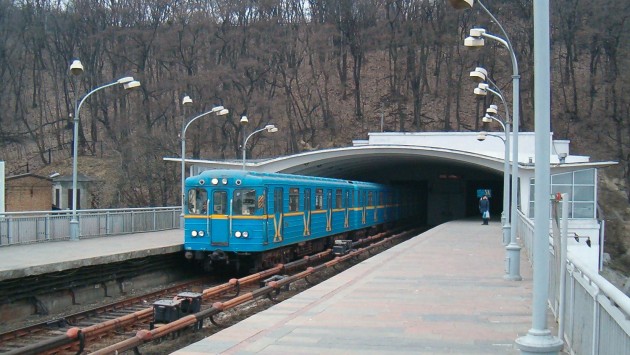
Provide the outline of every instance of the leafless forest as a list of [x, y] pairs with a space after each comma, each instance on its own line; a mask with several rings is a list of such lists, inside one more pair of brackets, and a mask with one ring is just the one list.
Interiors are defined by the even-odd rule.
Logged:
[[[483, 65], [511, 102], [511, 60], [505, 48], [488, 40], [484, 49], [469, 49], [462, 45], [471, 27], [479, 26], [500, 37], [500, 30], [480, 9], [461, 11], [452, 9], [446, 0], [157, 0], [0, 0], [0, 147], [9, 175], [29, 172], [71, 172], [72, 120], [75, 102], [92, 89], [130, 74], [143, 83], [140, 90], [128, 93], [114, 86], [89, 97], [80, 112], [79, 172], [105, 180], [118, 193], [96, 199], [96, 207], [177, 205], [180, 173], [175, 163], [164, 163], [163, 156], [179, 157], [181, 122], [218, 104], [230, 109], [230, 115], [200, 119], [187, 132], [187, 157], [207, 159], [238, 159], [243, 133], [272, 122], [278, 126], [280, 133], [255, 135], [248, 145], [248, 157], [257, 158], [289, 154], [310, 149], [349, 145], [352, 139], [364, 139], [369, 131], [379, 131], [382, 114], [386, 131], [480, 131], [482, 115], [492, 97], [476, 101], [468, 72]], [[571, 139], [574, 154], [590, 155], [595, 159], [620, 161], [619, 167], [607, 170], [612, 186], [622, 192], [623, 209], [627, 209], [630, 174], [630, 74], [625, 69], [630, 67], [630, 2], [615, 0], [550, 0], [552, 19], [552, 129], [556, 139]], [[531, 0], [488, 0], [483, 2], [504, 25], [517, 54], [521, 79], [521, 131], [533, 131], [533, 25]], [[86, 71], [75, 79], [68, 71], [73, 58], [81, 59]], [[182, 107], [182, 96], [190, 95], [195, 105]], [[238, 124], [243, 114], [251, 120], [247, 128]]]

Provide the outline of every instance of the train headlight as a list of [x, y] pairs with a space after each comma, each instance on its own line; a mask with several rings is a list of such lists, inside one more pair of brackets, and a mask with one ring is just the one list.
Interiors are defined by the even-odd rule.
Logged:
[[218, 179], [216, 178], [212, 178], [211, 181], [212, 185], [217, 185], [218, 183]]
[[198, 234], [199, 237], [204, 237], [205, 233], [204, 231], [199, 231]]
[[249, 234], [247, 231], [244, 231], [242, 234], [243, 238], [248, 238]]
[[235, 233], [235, 237], [238, 238], [239, 238], [243, 235], [242, 234], [240, 231], [236, 231]]
[[223, 178], [222, 180], [222, 184], [225, 185], [227, 185], [228, 181], [226, 178]]
[[198, 233], [196, 230], [192, 230], [194, 231], [191, 231], [191, 236], [193, 237], [197, 237]]

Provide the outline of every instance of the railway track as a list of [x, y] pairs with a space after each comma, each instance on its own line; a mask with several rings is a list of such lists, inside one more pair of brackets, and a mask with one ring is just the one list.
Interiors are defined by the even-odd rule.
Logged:
[[[354, 242], [344, 255], [335, 256], [331, 249], [311, 256], [221, 284], [208, 284], [208, 279], [197, 279], [155, 292], [71, 315], [49, 322], [42, 323], [0, 334], [0, 354], [79, 354], [83, 353], [104, 354], [119, 353], [130, 350], [139, 353], [139, 347], [146, 343], [165, 342], [176, 339], [183, 333], [192, 333], [211, 327], [220, 328], [222, 322], [217, 319], [227, 311], [233, 312], [244, 305], [265, 298], [277, 303], [283, 292], [300, 280], [311, 283], [315, 277], [337, 269], [344, 263], [375, 253], [380, 249], [390, 246], [419, 231], [409, 231], [377, 234]], [[190, 290], [203, 290], [200, 292], [190, 292]], [[173, 312], [177, 313], [177, 317], [172, 317]]]

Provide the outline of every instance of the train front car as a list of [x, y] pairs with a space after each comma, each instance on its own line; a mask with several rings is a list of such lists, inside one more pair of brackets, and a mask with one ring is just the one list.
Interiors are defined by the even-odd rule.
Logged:
[[184, 246], [186, 258], [203, 263], [204, 269], [209, 271], [220, 266], [226, 266], [231, 262], [237, 264], [232, 266], [238, 269], [239, 260], [234, 256], [238, 253], [250, 253], [261, 252], [263, 245], [267, 245], [267, 219], [265, 213], [265, 191], [260, 177], [252, 176], [243, 171], [231, 170], [210, 170], [186, 179], [185, 224], [185, 231]]

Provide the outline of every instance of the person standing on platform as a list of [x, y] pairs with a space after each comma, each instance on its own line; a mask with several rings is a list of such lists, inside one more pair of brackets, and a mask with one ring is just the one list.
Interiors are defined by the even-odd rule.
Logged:
[[489, 220], [490, 216], [489, 210], [490, 206], [489, 205], [489, 201], [486, 195], [483, 195], [479, 202], [479, 210], [482, 215], [483, 225], [488, 225]]

